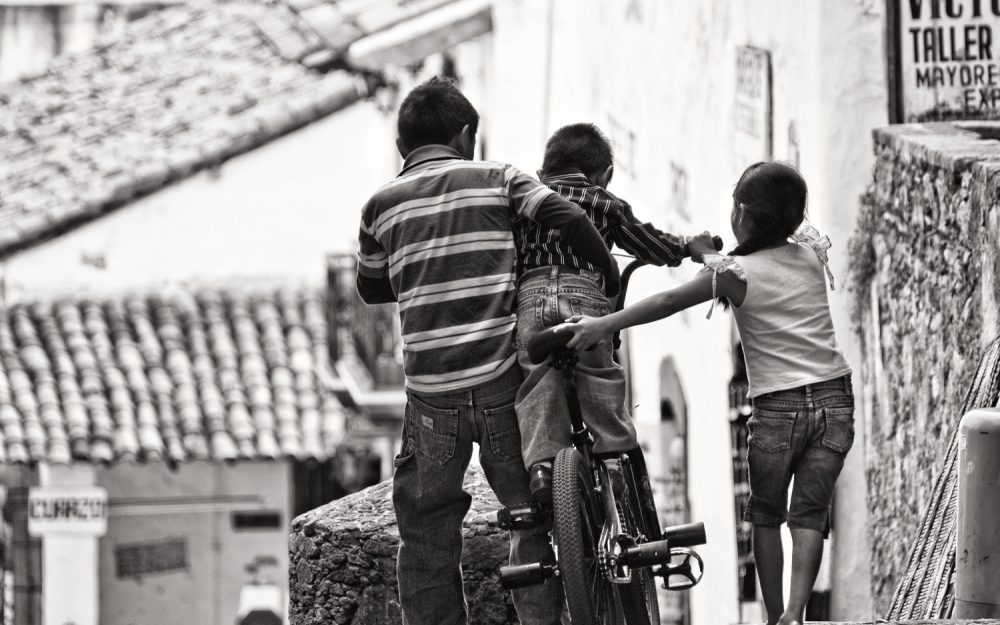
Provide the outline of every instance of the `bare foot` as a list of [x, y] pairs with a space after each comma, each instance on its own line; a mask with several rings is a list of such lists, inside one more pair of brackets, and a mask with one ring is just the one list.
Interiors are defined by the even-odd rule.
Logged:
[[777, 625], [801, 625], [800, 621], [792, 616], [786, 614], [781, 617], [777, 623]]

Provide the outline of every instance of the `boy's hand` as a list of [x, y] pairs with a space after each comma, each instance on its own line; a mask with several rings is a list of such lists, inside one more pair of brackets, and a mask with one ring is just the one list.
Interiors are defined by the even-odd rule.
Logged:
[[555, 327], [555, 332], [571, 332], [575, 336], [567, 343], [567, 347], [580, 350], [587, 349], [610, 340], [611, 333], [604, 323], [602, 318], [598, 318], [582, 315], [574, 315], [565, 322]]
[[718, 237], [714, 237], [707, 231], [706, 231], [690, 239], [687, 245], [689, 254], [691, 258], [694, 262], [702, 263], [705, 255], [711, 255], [717, 253], [721, 248], [721, 239]]

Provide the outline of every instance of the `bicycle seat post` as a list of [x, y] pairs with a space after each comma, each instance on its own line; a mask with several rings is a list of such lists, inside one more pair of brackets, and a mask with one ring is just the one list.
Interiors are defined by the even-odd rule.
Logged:
[[580, 361], [574, 349], [560, 348], [554, 351], [549, 366], [559, 370], [564, 382], [564, 391], [571, 422], [572, 430], [571, 441], [589, 463], [590, 462], [593, 443], [593, 439], [583, 419], [575, 381], [575, 365]]

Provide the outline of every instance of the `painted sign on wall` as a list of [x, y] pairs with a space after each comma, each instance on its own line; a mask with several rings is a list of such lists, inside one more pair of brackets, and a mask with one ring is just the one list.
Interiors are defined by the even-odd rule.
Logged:
[[108, 512], [107, 490], [99, 487], [40, 487], [29, 489], [27, 510], [28, 514], [28, 533], [34, 537], [49, 534], [75, 534], [101, 536], [106, 533]]
[[735, 120], [734, 153], [736, 173], [741, 173], [746, 166], [758, 161], [772, 159], [772, 96], [770, 55], [768, 51], [749, 46], [743, 46], [737, 49], [736, 83], [734, 109]]
[[146, 575], [183, 570], [188, 569], [187, 548], [187, 542], [185, 538], [171, 538], [143, 543], [115, 545], [115, 573], [118, 578], [140, 578]]
[[890, 113], [893, 122], [909, 122], [929, 120], [994, 117], [1000, 112], [1000, 0], [891, 0], [889, 16], [895, 44], [890, 52], [891, 75], [894, 83]]

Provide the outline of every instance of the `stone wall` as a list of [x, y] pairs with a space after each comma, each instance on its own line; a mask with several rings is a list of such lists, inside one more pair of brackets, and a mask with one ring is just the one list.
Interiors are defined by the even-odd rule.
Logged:
[[970, 123], [906, 125], [876, 130], [874, 181], [862, 200], [857, 231], [851, 243], [855, 327], [864, 349], [864, 370], [855, 379], [864, 395], [873, 595], [877, 612], [884, 615], [914, 543], [949, 442], [961, 418], [960, 409], [985, 344], [997, 335], [998, 239], [997, 179], [1000, 174], [1000, 142], [987, 138], [1000, 135], [1000, 124]]
[[[401, 625], [395, 567], [399, 537], [392, 508], [390, 480], [335, 501], [298, 517], [293, 522], [289, 545], [290, 624], [297, 625]], [[510, 594], [499, 585], [498, 569], [507, 562], [509, 546], [508, 535], [488, 520], [500, 506], [479, 468], [471, 468], [466, 477], [466, 490], [473, 495], [473, 503], [464, 525], [463, 568], [470, 623], [478, 625], [504, 625], [517, 622]]]

